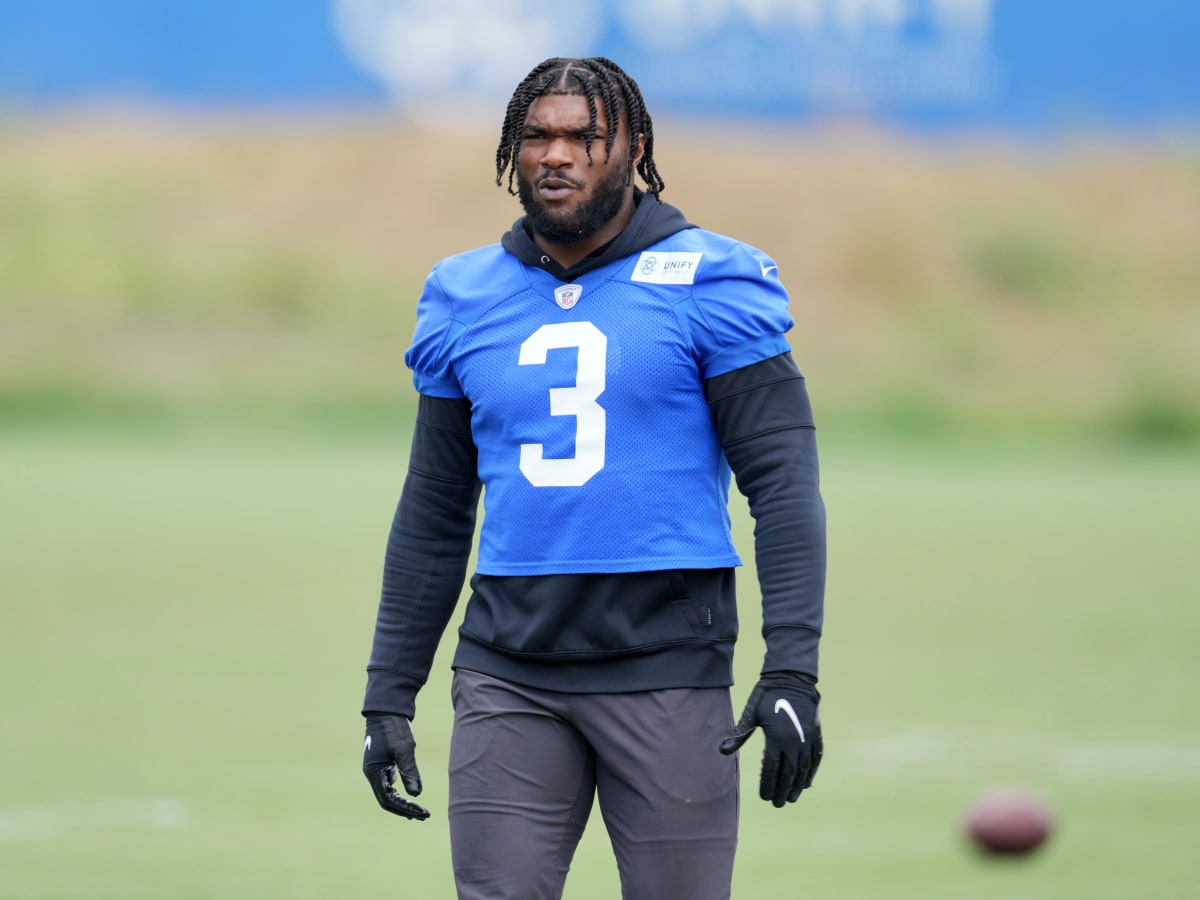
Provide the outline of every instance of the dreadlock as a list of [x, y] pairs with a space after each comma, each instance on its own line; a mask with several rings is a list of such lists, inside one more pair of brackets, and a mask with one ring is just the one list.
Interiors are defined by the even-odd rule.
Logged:
[[588, 102], [591, 120], [585, 146], [589, 162], [598, 124], [598, 100], [603, 104], [607, 128], [605, 143], [606, 156], [612, 154], [622, 110], [626, 113], [630, 142], [628, 167], [631, 172], [638, 134], [644, 135], [645, 141], [642, 159], [637, 165], [637, 171], [644, 181], [648, 191], [657, 201], [665, 186], [654, 162], [652, 121], [637, 83], [613, 61], [604, 57], [586, 58], [550, 58], [536, 66], [517, 87], [508, 105], [496, 154], [496, 185], [502, 185], [507, 170], [507, 191], [515, 196], [514, 180], [517, 168], [516, 159], [520, 146], [529, 109], [535, 100], [547, 94], [584, 96]]

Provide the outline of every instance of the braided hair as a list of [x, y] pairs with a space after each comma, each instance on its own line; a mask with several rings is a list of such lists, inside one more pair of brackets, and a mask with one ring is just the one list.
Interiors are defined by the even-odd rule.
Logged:
[[607, 127], [605, 150], [608, 155], [612, 154], [622, 111], [626, 114], [630, 141], [628, 167], [631, 174], [638, 135], [644, 135], [643, 155], [637, 166], [637, 171], [644, 181], [648, 191], [657, 201], [665, 185], [657, 170], [653, 157], [653, 131], [651, 118], [637, 83], [613, 61], [604, 57], [585, 58], [550, 58], [537, 65], [517, 87], [508, 104], [496, 156], [496, 185], [501, 186], [507, 170], [507, 191], [516, 196], [514, 184], [517, 167], [516, 158], [520, 147], [529, 110], [534, 101], [545, 95], [577, 95], [586, 98], [590, 111], [590, 128], [584, 145], [590, 162], [598, 122], [598, 101], [603, 104]]

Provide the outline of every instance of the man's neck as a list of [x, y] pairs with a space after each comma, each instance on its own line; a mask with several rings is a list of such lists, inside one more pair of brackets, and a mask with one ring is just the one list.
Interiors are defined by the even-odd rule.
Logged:
[[569, 269], [599, 249], [604, 247], [618, 237], [632, 219], [637, 206], [631, 193], [620, 211], [596, 233], [581, 241], [568, 243], [558, 243], [549, 241], [535, 231], [530, 234], [536, 246], [557, 263], [565, 269]]

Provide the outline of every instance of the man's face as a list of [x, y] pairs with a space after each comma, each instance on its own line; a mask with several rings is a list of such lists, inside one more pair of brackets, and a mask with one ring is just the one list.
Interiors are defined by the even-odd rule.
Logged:
[[604, 106], [598, 101], [598, 122], [589, 165], [585, 143], [591, 122], [587, 98], [575, 95], [545, 95], [534, 101], [529, 110], [518, 155], [517, 177], [518, 195], [534, 233], [553, 244], [572, 244], [598, 237], [597, 246], [617, 234], [626, 222], [617, 218], [627, 203], [632, 208], [632, 179], [629, 167], [627, 126], [621, 121], [611, 156], [605, 154], [606, 131]]

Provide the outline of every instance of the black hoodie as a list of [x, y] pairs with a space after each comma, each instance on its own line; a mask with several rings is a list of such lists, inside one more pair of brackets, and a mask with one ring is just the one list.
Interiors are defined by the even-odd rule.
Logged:
[[[453, 665], [523, 684], [558, 691], [599, 693], [730, 685], [738, 622], [733, 569], [704, 569], [634, 573], [521, 576], [474, 575]], [[705, 385], [714, 423], [731, 468], [756, 520], [755, 552], [763, 603], [763, 632], [768, 648], [762, 671], [796, 671], [815, 684], [823, 608], [826, 524], [819, 489], [814, 426], [804, 381], [788, 353], [708, 380]], [[408, 472], [387, 545], [382, 592], [363, 711], [414, 716], [416, 695], [428, 675], [438, 643], [459, 599], [471, 549], [480, 487], [470, 427], [470, 401], [421, 396]], [[567, 283], [592, 269], [634, 254], [690, 225], [678, 209], [637, 192], [635, 216], [616, 238], [570, 268], [563, 268], [536, 246], [522, 217], [501, 239], [505, 251]]]

